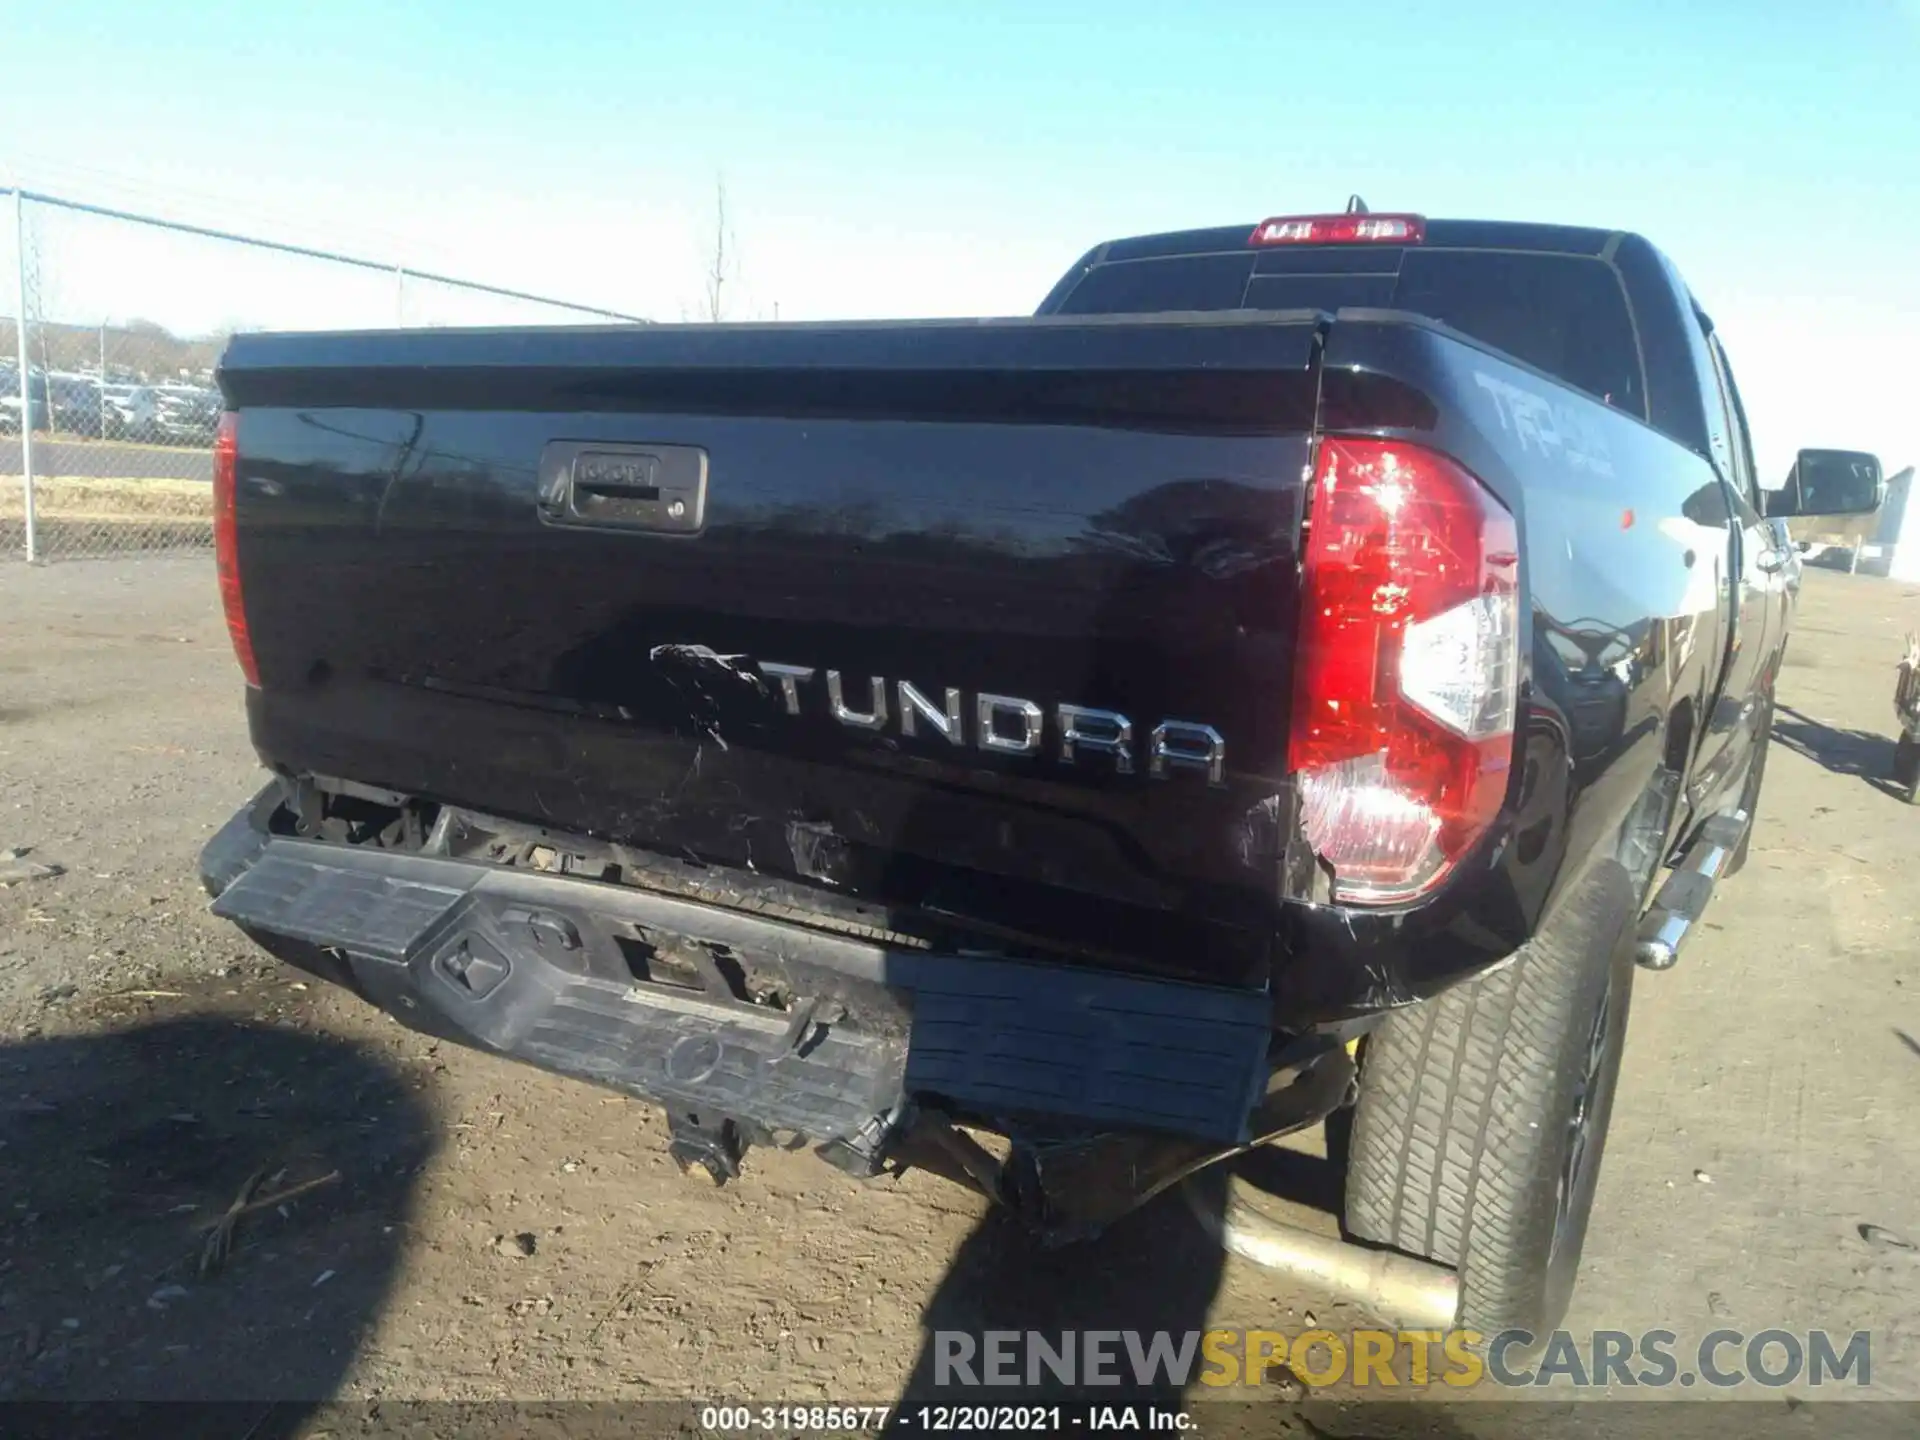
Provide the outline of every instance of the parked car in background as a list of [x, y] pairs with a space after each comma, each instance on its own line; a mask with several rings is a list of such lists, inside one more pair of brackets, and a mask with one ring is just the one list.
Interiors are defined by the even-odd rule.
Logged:
[[[42, 373], [36, 370], [32, 375], [33, 430], [58, 437], [211, 446], [216, 432], [222, 404], [217, 390], [191, 384], [151, 384], [111, 380], [103, 384], [99, 375], [67, 372]], [[17, 366], [0, 368], [0, 433], [19, 434], [21, 409]]]
[[154, 439], [159, 405], [155, 393], [149, 386], [106, 386], [105, 393], [106, 412], [104, 429], [106, 438], [145, 441]]
[[47, 380], [51, 411], [50, 429], [58, 435], [97, 438], [102, 436], [103, 409], [101, 388], [98, 382], [90, 377], [77, 375], [54, 375]]
[[[19, 434], [22, 427], [20, 422], [21, 408], [19, 373], [17, 367], [0, 368], [0, 434]], [[33, 373], [30, 380], [30, 393], [33, 410], [31, 426], [36, 431], [43, 431], [49, 428], [50, 415], [46, 377], [39, 373]]]
[[217, 392], [194, 386], [168, 385], [154, 388], [156, 407], [153, 426], [156, 440], [211, 446], [221, 411], [221, 401]]

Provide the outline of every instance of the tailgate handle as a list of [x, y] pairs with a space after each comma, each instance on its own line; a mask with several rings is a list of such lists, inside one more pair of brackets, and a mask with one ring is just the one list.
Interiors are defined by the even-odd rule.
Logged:
[[554, 441], [544, 449], [539, 467], [538, 510], [543, 523], [565, 527], [612, 529], [665, 534], [697, 534], [704, 525], [707, 472], [707, 453], [698, 447], [617, 442]]
[[621, 498], [651, 502], [660, 500], [662, 492], [658, 485], [614, 480], [582, 480], [576, 477], [573, 488], [576, 494], [584, 493], [591, 496]]

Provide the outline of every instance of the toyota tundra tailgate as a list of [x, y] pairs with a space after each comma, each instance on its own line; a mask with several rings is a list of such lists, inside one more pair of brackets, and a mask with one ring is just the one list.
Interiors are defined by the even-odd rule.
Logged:
[[254, 738], [265, 760], [290, 777], [329, 777], [856, 897], [895, 913], [955, 916], [988, 934], [1238, 984], [1260, 975], [1274, 901], [1302, 508], [1314, 416], [1317, 317], [1305, 313], [889, 324], [236, 336], [219, 375], [235, 421], [236, 583], [259, 683], [248, 695]]

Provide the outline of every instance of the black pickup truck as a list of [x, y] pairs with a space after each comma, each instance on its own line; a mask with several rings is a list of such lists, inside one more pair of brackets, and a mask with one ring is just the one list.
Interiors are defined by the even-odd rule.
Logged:
[[1757, 488], [1740, 398], [1713, 326], [1663, 255], [1634, 234], [1349, 212], [1104, 243], [1072, 267], [1034, 317], [959, 322], [237, 335], [225, 351], [215, 487], [218, 576], [267, 788], [207, 846], [200, 866], [215, 909], [271, 950], [421, 1029], [662, 1104], [679, 1162], [733, 1177], [750, 1143], [803, 1144], [862, 1176], [915, 1162], [967, 1179], [1056, 1241], [1085, 1235], [1203, 1166], [1351, 1106], [1345, 1227], [1352, 1255], [1443, 1276], [1446, 1318], [1481, 1330], [1550, 1328], [1565, 1311], [1592, 1200], [1635, 965], [1667, 967], [1716, 882], [1745, 859], [1790, 607], [1770, 518], [1877, 506], [1878, 464], [1849, 452], [1803, 451], [1789, 490]]

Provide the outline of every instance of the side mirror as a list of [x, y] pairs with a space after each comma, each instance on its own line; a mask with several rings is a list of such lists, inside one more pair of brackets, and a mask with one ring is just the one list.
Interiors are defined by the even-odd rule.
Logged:
[[1801, 450], [1783, 489], [1763, 493], [1767, 518], [1803, 516], [1868, 514], [1878, 509], [1885, 497], [1885, 487], [1880, 460], [1868, 453], [1835, 450]]

